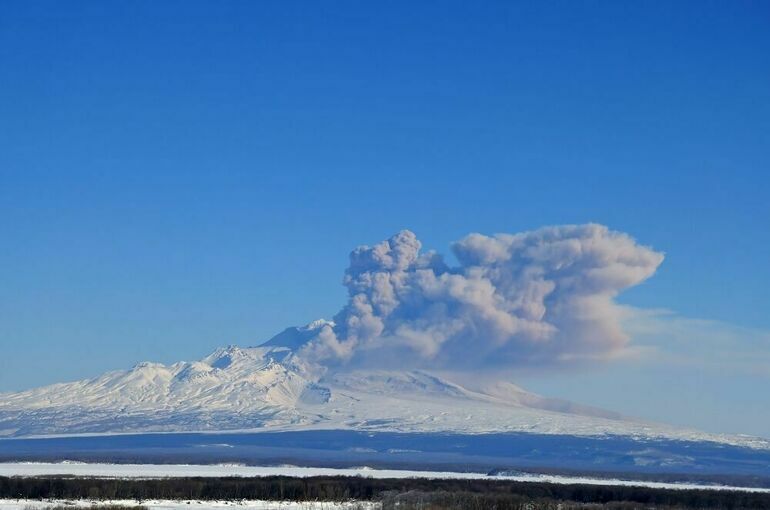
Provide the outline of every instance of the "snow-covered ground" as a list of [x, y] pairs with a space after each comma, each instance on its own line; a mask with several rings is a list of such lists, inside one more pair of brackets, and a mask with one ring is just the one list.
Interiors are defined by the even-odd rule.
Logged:
[[376, 478], [476, 479], [505, 480], [529, 482], [543, 482], [563, 484], [578, 484], [646, 487], [668, 489], [700, 489], [733, 490], [770, 493], [770, 488], [751, 488], [721, 485], [709, 485], [693, 483], [675, 483], [593, 478], [585, 477], [521, 473], [491, 476], [483, 473], [471, 473], [424, 471], [373, 469], [365, 467], [345, 469], [286, 466], [272, 467], [229, 465], [162, 465], [140, 464], [107, 464], [63, 462], [65, 463], [0, 463], [0, 476], [35, 476], [58, 475], [86, 476], [112, 478], [136, 478], [140, 479], [172, 477], [208, 477], [239, 476], [248, 477], [281, 475], [296, 477], [323, 476], [358, 476]]
[[239, 501], [195, 501], [149, 500], [140, 502], [125, 500], [98, 501], [80, 500], [47, 500], [43, 501], [18, 499], [8, 500], [0, 499], [0, 510], [17, 510], [44, 509], [59, 506], [71, 507], [75, 510], [82, 507], [99, 506], [106, 506], [118, 504], [125, 505], [140, 505], [153, 510], [193, 510], [226, 509], [231, 508], [241, 510], [372, 510], [380, 508], [379, 503], [369, 502], [284, 502], [245, 500]]

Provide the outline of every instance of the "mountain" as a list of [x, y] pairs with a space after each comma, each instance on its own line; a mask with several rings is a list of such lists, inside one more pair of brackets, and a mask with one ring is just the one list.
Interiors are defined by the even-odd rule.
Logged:
[[295, 354], [327, 321], [317, 321], [303, 327], [289, 328], [260, 346], [248, 348], [233, 346], [218, 349], [199, 361], [172, 364], [140, 363], [129, 370], [109, 372], [96, 378], [49, 386], [16, 393], [0, 394], [0, 435], [8, 437], [67, 434], [215, 431], [353, 430], [387, 432], [446, 432], [467, 434], [513, 432], [583, 436], [622, 436], [715, 442], [740, 446], [770, 448], [768, 441], [748, 437], [711, 434], [630, 419], [612, 412], [536, 395], [505, 381], [480, 390], [471, 390], [429, 372], [357, 370], [320, 375]]

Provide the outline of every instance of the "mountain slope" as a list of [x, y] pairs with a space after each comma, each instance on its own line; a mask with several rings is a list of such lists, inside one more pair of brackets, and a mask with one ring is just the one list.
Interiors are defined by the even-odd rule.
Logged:
[[535, 395], [509, 383], [500, 383], [480, 391], [473, 391], [426, 372], [359, 371], [337, 372], [320, 377], [293, 352], [326, 323], [320, 320], [302, 328], [289, 328], [259, 347], [241, 348], [234, 346], [219, 349], [199, 361], [170, 364], [140, 363], [129, 370], [110, 372], [96, 378], [0, 395], [0, 435], [17, 436], [60, 434], [171, 431], [338, 429], [381, 431], [481, 433], [488, 432], [523, 432], [590, 436], [615, 435], [713, 441], [746, 446], [769, 447], [764, 440], [710, 434], [630, 420], [610, 412]]

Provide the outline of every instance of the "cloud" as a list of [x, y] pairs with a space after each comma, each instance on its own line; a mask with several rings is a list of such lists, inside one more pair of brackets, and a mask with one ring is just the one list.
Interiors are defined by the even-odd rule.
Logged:
[[770, 331], [736, 325], [720, 321], [686, 317], [669, 310], [659, 309], [642, 309], [625, 307], [623, 322], [624, 329], [633, 336], [636, 347], [647, 353], [643, 361], [659, 366], [686, 367], [694, 367], [720, 374], [742, 375], [770, 377]]
[[529, 232], [488, 236], [472, 233], [451, 246], [459, 265], [450, 268], [436, 252], [421, 252], [421, 242], [408, 229], [376, 245], [359, 247], [352, 252], [344, 280], [350, 297], [347, 304], [334, 318], [335, 326], [325, 326], [300, 352], [301, 357], [327, 365], [385, 363], [435, 368], [462, 369], [569, 363], [614, 357], [626, 347], [629, 340], [621, 325], [625, 310], [614, 301], [618, 293], [651, 277], [663, 260], [663, 254], [638, 244], [629, 236], [598, 224], [553, 226]]

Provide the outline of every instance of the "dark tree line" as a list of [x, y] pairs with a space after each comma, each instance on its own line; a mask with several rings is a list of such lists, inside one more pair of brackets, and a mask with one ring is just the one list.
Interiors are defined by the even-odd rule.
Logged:
[[[131, 500], [164, 499], [193, 500], [236, 500], [240, 499], [314, 501], [380, 500], [387, 509], [388, 502], [400, 501], [398, 508], [410, 508], [410, 497], [420, 502], [415, 508], [476, 508], [519, 509], [536, 502], [531, 508], [555, 508], [560, 503], [562, 509], [587, 507], [583, 505], [570, 507], [566, 504], [607, 504], [607, 508], [680, 508], [734, 510], [751, 509], [770, 509], [770, 494], [711, 490], [679, 490], [616, 486], [576, 485], [486, 480], [373, 479], [360, 477], [337, 477], [323, 476], [304, 478], [274, 476], [251, 478], [211, 478], [113, 479], [73, 477], [0, 477], [0, 498], [51, 499], [126, 499]], [[460, 502], [455, 506], [447, 506], [452, 501]]]

